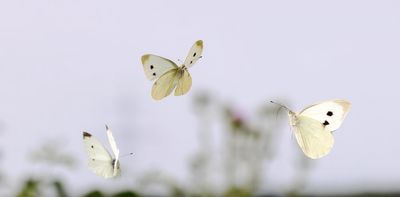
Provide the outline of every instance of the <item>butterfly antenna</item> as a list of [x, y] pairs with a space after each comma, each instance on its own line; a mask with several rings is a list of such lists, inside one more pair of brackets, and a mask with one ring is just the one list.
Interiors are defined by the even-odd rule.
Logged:
[[288, 111], [290, 111], [287, 107], [279, 103], [272, 101], [270, 101], [270, 102], [279, 106], [279, 107], [276, 112], [276, 120], [277, 120], [279, 112], [280, 112], [282, 108]]
[[129, 153], [127, 154], [121, 155], [120, 158], [123, 158], [124, 157], [133, 155], [133, 153]]
[[287, 110], [288, 111], [292, 111], [284, 105], [281, 104], [273, 101], [270, 101], [270, 102], [279, 106], [280, 106], [280, 109], [283, 108]]

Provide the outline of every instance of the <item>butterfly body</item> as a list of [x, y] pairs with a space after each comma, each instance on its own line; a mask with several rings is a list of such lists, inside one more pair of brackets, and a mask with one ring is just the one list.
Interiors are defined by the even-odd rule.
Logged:
[[108, 138], [113, 154], [112, 156], [103, 145], [88, 132], [83, 132], [83, 140], [86, 150], [88, 154], [88, 168], [96, 174], [105, 178], [111, 178], [120, 175], [121, 169], [120, 171], [119, 154], [119, 150], [116, 145], [114, 138], [110, 129], [107, 127], [107, 134]]
[[295, 126], [298, 120], [297, 121], [298, 117], [297, 119], [298, 114], [297, 113], [292, 111], [288, 111], [289, 120], [289, 124], [292, 126]]
[[143, 55], [141, 59], [146, 77], [150, 80], [156, 80], [153, 85], [151, 94], [153, 99], [160, 100], [171, 94], [175, 88], [174, 96], [178, 96], [186, 94], [190, 90], [192, 83], [192, 79], [187, 69], [192, 66], [201, 56], [203, 48], [203, 42], [200, 40], [195, 42], [195, 43], [190, 50], [188, 55], [184, 62], [181, 66], [177, 66], [174, 62], [168, 59], [164, 58], [160, 56], [149, 54]]
[[298, 144], [305, 155], [312, 159], [318, 159], [328, 154], [332, 148], [334, 143], [332, 132], [340, 127], [351, 106], [350, 102], [343, 100], [331, 100], [312, 105], [298, 113], [292, 111], [285, 107], [288, 111], [289, 123], [292, 127]]

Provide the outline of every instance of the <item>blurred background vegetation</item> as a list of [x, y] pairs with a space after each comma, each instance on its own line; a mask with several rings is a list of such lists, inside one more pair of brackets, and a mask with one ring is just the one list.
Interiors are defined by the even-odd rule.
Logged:
[[[247, 116], [241, 112], [240, 108], [207, 94], [203, 93], [196, 96], [193, 102], [193, 110], [198, 120], [198, 137], [199, 149], [191, 155], [187, 163], [190, 174], [190, 178], [182, 183], [171, 175], [155, 170], [145, 172], [137, 178], [139, 184], [123, 190], [111, 193], [99, 188], [84, 192], [79, 196], [88, 197], [124, 197], [147, 196], [158, 196], [152, 192], [152, 188], [158, 187], [163, 188], [166, 194], [161, 196], [183, 196], [206, 197], [218, 196], [231, 197], [266, 196], [280, 196], [275, 194], [264, 193], [260, 190], [262, 180], [266, 179], [265, 174], [268, 170], [269, 164], [275, 159], [276, 147], [279, 140], [278, 128], [286, 123], [286, 119], [282, 118], [282, 113], [278, 114], [278, 108], [266, 101], [264, 105], [258, 107], [251, 116]], [[29, 159], [33, 163], [43, 166], [47, 173], [41, 176], [29, 176], [20, 186], [20, 190], [13, 196], [22, 197], [31, 197], [48, 196], [67, 197], [76, 195], [66, 189], [66, 183], [51, 169], [58, 168], [64, 168], [68, 170], [73, 170], [77, 164], [75, 157], [61, 149], [62, 141], [52, 140], [52, 143], [46, 143], [30, 154]], [[299, 153], [293, 165], [296, 173], [288, 190], [282, 195], [287, 196], [311, 196], [300, 193], [305, 185], [308, 173], [312, 169], [309, 160]], [[340, 196], [399, 196], [400, 193], [377, 193], [375, 194], [349, 194]], [[216, 146], [212, 128], [219, 125], [218, 130], [222, 134], [220, 146]], [[4, 180], [4, 170], [0, 174], [0, 182], [2, 189], [7, 188], [7, 184]]]

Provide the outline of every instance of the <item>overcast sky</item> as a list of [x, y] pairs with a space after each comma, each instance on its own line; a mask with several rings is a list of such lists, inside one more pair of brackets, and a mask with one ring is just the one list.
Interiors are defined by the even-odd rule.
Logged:
[[[0, 147], [2, 151], [1, 170], [15, 183], [37, 168], [26, 159], [30, 152], [49, 140], [62, 144], [64, 152], [74, 155], [78, 161], [78, 169], [71, 171], [60, 171], [60, 176], [66, 177], [69, 185], [77, 191], [86, 191], [88, 187], [105, 186], [111, 188], [120, 188], [132, 184], [136, 176], [149, 169], [159, 169], [184, 181], [187, 176], [187, 158], [197, 149], [198, 123], [193, 113], [192, 99], [195, 94], [204, 90], [216, 94], [218, 98], [233, 103], [249, 115], [261, 104], [270, 99], [284, 98], [289, 101], [292, 109], [298, 111], [310, 104], [327, 99], [340, 98], [349, 100], [353, 105], [343, 125], [335, 134], [335, 145], [329, 155], [313, 163], [313, 168], [305, 192], [346, 190], [357, 191], [369, 190], [384, 191], [395, 189], [400, 183], [400, 131], [398, 111], [400, 107], [399, 79], [400, 51], [400, 1], [175, 1], [100, 1], [96, 0], [82, 1], [32, 1], [0, 1]], [[198, 39], [204, 40], [203, 58], [190, 69], [193, 80], [192, 90], [186, 95], [179, 97], [171, 96], [159, 102], [152, 100], [150, 95], [152, 83], [145, 78], [140, 59], [143, 54], [153, 53], [175, 61], [184, 59], [191, 45]], [[122, 153], [134, 152], [135, 156], [121, 160], [122, 169], [128, 174], [117, 180], [104, 181], [85, 168], [86, 155], [82, 141], [82, 130], [86, 130], [106, 143], [105, 123], [113, 129], [115, 137]], [[277, 160], [273, 162], [265, 190], [283, 192], [293, 175], [292, 164], [296, 143], [291, 135], [289, 127], [285, 125], [282, 129], [282, 137]]]

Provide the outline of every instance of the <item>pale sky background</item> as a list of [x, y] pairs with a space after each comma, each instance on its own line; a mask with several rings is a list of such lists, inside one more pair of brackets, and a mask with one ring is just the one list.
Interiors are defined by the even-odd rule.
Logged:
[[[197, 149], [198, 123], [193, 111], [192, 99], [195, 94], [204, 90], [214, 93], [219, 99], [231, 102], [250, 115], [263, 103], [271, 99], [284, 98], [290, 101], [290, 107], [296, 111], [316, 102], [336, 98], [345, 98], [354, 104], [340, 130], [335, 133], [335, 145], [330, 154], [314, 163], [305, 192], [366, 191], [393, 191], [400, 183], [400, 131], [398, 110], [400, 106], [399, 80], [400, 50], [400, 1], [174, 1], [106, 1], [92, 0], [86, 1], [66, 0], [50, 1], [2, 0], [0, 4], [0, 142], [1, 154], [0, 167], [13, 189], [28, 175], [37, 175], [43, 172], [54, 173], [65, 178], [69, 188], [80, 194], [88, 189], [102, 186], [114, 190], [132, 185], [141, 173], [156, 168], [184, 183], [187, 179], [187, 158]], [[184, 59], [191, 45], [198, 39], [204, 40], [203, 58], [190, 70], [194, 83], [189, 94], [181, 97], [170, 96], [160, 102], [152, 101], [150, 94], [152, 83], [145, 78], [140, 59], [143, 54], [150, 53], [157, 54], [175, 61]], [[82, 130], [87, 130], [107, 145], [104, 123], [113, 129], [115, 137], [122, 153], [134, 152], [135, 156], [121, 160], [123, 175], [119, 179], [108, 181], [94, 175], [85, 167], [86, 157], [82, 141]], [[284, 126], [278, 149], [278, 157], [269, 170], [267, 181], [261, 191], [284, 193], [293, 176], [293, 157], [297, 147], [288, 126]], [[38, 169], [28, 158], [29, 153], [50, 139], [62, 145], [63, 152], [75, 155], [79, 164], [75, 170]]]

